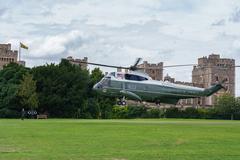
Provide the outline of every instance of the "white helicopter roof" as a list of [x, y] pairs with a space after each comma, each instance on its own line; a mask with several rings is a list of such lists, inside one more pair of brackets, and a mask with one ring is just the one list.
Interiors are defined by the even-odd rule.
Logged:
[[108, 76], [115, 77], [113, 78], [121, 77], [122, 74], [123, 77], [121, 78], [125, 78], [125, 76], [126, 74], [131, 75], [135, 75], [143, 77], [147, 79], [148, 80], [152, 80], [152, 78], [147, 74], [142, 72], [134, 71], [131, 71], [127, 72], [112, 72], [106, 75]]
[[[148, 74], [140, 72], [132, 71], [127, 73], [123, 72], [112, 72], [107, 75], [108, 76], [113, 77], [115, 79], [122, 79], [126, 80], [125, 77], [126, 74], [131, 75], [135, 75], [140, 76], [145, 78], [147, 79], [143, 81], [139, 81], [142, 83], [149, 84], [161, 85], [164, 86], [177, 88], [182, 89], [188, 89], [192, 90], [193, 89], [201, 91], [204, 89], [202, 88], [191, 86], [190, 86], [179, 84], [175, 84], [168, 81], [164, 81], [152, 80], [152, 79]], [[134, 80], [129, 80], [132, 81]], [[129, 81], [128, 79], [127, 81]]]

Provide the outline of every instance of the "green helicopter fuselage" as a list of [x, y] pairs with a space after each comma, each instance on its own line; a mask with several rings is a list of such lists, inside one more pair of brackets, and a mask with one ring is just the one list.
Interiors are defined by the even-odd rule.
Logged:
[[218, 83], [206, 89], [196, 87], [177, 84], [161, 81], [152, 80], [148, 75], [141, 73], [136, 72], [128, 73], [116, 72], [112, 72], [104, 77], [101, 81], [94, 85], [93, 89], [99, 93], [105, 96], [114, 97], [118, 98], [125, 97], [128, 99], [140, 101], [153, 102], [159, 103], [176, 104], [180, 99], [195, 98], [200, 97], [209, 96], [213, 94], [222, 88], [223, 88], [222, 84]]

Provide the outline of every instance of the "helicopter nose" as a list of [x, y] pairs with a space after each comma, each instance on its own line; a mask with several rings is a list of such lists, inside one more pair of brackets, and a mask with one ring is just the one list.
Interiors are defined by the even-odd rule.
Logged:
[[93, 86], [93, 90], [97, 90], [101, 88], [99, 84], [97, 83]]
[[93, 90], [97, 90], [97, 85], [96, 83], [93, 87]]

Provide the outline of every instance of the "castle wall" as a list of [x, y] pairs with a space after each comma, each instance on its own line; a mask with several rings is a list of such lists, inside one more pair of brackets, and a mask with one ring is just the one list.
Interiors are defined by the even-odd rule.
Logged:
[[70, 63], [75, 65], [79, 65], [81, 68], [86, 70], [87, 68], [87, 63], [80, 63], [83, 62], [88, 62], [88, 58], [86, 57], [85, 57], [82, 59], [72, 59], [74, 58], [70, 56], [66, 58]]
[[157, 64], [151, 64], [146, 61], [145, 61], [141, 64], [137, 66], [140, 68], [142, 68], [143, 72], [147, 73], [152, 79], [157, 80], [163, 80], [163, 62], [161, 62]]

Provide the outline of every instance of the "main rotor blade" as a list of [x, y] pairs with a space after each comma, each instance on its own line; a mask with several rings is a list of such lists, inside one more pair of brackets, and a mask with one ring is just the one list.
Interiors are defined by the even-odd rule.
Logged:
[[183, 64], [181, 65], [171, 65], [163, 66], [163, 68], [167, 68], [176, 67], [181, 67], [190, 66], [194, 66], [198, 64]]
[[[163, 66], [163, 68], [171, 68], [172, 66], [172, 68], [176, 67], [180, 67], [193, 66], [198, 66], [198, 64], [185, 64], [181, 65], [173, 65]], [[240, 65], [236, 65], [234, 66], [230, 66], [230, 68], [233, 67], [237, 68], [240, 67]], [[210, 68], [208, 66], [204, 66], [201, 68]]]
[[128, 67], [116, 66], [112, 65], [108, 65], [96, 63], [86, 62], [79, 62], [81, 63], [93, 65], [105, 67], [114, 68], [128, 69], [130, 68]]
[[[93, 65], [105, 67], [114, 68], [126, 69], [133, 70], [133, 71], [139, 69], [145, 69], [141, 67], [137, 67], [138, 64], [141, 60], [141, 58], [138, 58], [135, 63], [134, 66], [129, 67], [125, 67], [112, 65], [108, 65], [96, 63], [86, 62], [79, 62], [81, 63]], [[192, 66], [198, 66], [198, 64], [182, 64], [178, 65], [171, 65], [163, 66], [163, 68], [172, 68]], [[240, 65], [236, 65], [231, 67], [236, 67], [236, 68], [240, 67]]]
[[143, 59], [141, 58], [137, 58], [136, 63], [135, 61], [134, 65], [130, 66], [129, 69], [133, 71], [138, 70], [136, 69], [141, 69], [137, 67], [138, 63]]
[[133, 65], [135, 68], [138, 64], [142, 59], [143, 58], [137, 58], [137, 59], [134, 65]]

